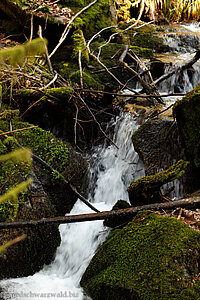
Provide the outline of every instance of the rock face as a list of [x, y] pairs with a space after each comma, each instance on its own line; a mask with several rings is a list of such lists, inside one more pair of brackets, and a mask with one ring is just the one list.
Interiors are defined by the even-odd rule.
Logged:
[[[54, 256], [56, 250], [60, 243], [60, 236], [58, 226], [52, 225], [54, 226], [46, 226], [39, 228], [39, 227], [28, 229], [29, 228], [5, 231], [0, 234], [2, 243], [21, 235], [22, 233], [27, 235], [25, 240], [10, 247], [7, 250], [4, 254], [0, 256], [0, 264], [1, 266], [0, 279], [12, 277], [21, 277], [31, 275], [40, 270], [44, 264], [47, 264], [51, 262]], [[16, 220], [24, 220], [39, 219], [45, 217], [52, 217], [56, 215], [56, 211], [55, 208], [44, 191], [42, 186], [34, 174], [34, 181], [29, 190], [29, 196], [19, 208]]]
[[166, 120], [157, 120], [155, 121], [149, 121], [139, 127], [139, 129], [133, 133], [132, 139], [135, 150], [137, 151], [144, 164], [146, 174], [149, 175], [155, 174], [160, 169], [166, 169], [172, 164], [176, 162], [180, 159], [184, 159], [184, 154], [178, 133], [177, 125], [174, 121]]
[[199, 85], [190, 92], [180, 101], [176, 102], [173, 109], [175, 118], [176, 118], [179, 132], [183, 146], [185, 149], [186, 158], [191, 162], [192, 173], [191, 175], [190, 184], [193, 188], [194, 191], [200, 188], [199, 178], [200, 170], [200, 117], [199, 119], [200, 111], [200, 85]]
[[87, 294], [95, 300], [105, 299], [110, 300], [153, 299], [199, 299], [200, 287], [199, 281], [195, 279], [199, 272], [198, 262], [200, 257], [200, 234], [192, 229], [182, 222], [170, 217], [163, 217], [147, 212], [140, 212], [136, 216], [130, 223], [121, 230], [117, 229], [112, 232], [104, 243], [98, 250], [82, 277], [81, 284]]
[[200, 85], [199, 85], [185, 96], [181, 101], [177, 101], [174, 107], [174, 114], [176, 118], [178, 126], [179, 131], [184, 145], [187, 158], [191, 161], [196, 168], [200, 168], [200, 120], [199, 116], [200, 112]]
[[[0, 222], [17, 220], [21, 221], [39, 219], [46, 217], [54, 217], [58, 215], [65, 215], [65, 213], [70, 211], [77, 198], [71, 190], [57, 176], [57, 174], [52, 174], [36, 161], [33, 165], [25, 163], [4, 162], [0, 164], [0, 183], [2, 187], [1, 193], [3, 194], [7, 188], [11, 188], [31, 175], [35, 179], [28, 192], [19, 195], [17, 202], [8, 201], [0, 205]], [[5, 230], [0, 233], [1, 244], [3, 244], [24, 233], [27, 235], [26, 239], [8, 248], [4, 255], [0, 257], [1, 272], [0, 273], [0, 279], [11, 277], [26, 276], [33, 274], [41, 269], [43, 265], [51, 262], [54, 257], [55, 252], [60, 243], [60, 236], [58, 226], [53, 225], [27, 229]], [[39, 128], [33, 128], [29, 130], [16, 132], [15, 138], [10, 136], [0, 143], [0, 155], [19, 148], [19, 144], [30, 149], [35, 154], [45, 161], [64, 176], [71, 179], [71, 183], [80, 189], [87, 175], [87, 162], [68, 145], [53, 136], [51, 133]], [[13, 120], [12, 124], [15, 129], [30, 127], [31, 124]], [[0, 120], [0, 127], [3, 133], [9, 130], [9, 121], [5, 120]]]
[[[138, 130], [133, 133], [132, 139], [134, 147], [144, 164], [146, 175], [152, 175], [163, 169], [165, 170], [169, 168], [172, 164], [176, 163], [180, 159], [191, 161], [190, 157], [186, 157], [183, 144], [182, 139], [179, 133], [179, 129], [176, 122], [168, 120], [151, 120], [140, 126]], [[198, 187], [196, 176], [196, 172], [190, 163], [187, 168], [184, 175], [179, 179], [181, 184], [180, 188], [183, 189], [181, 193], [187, 192], [191, 192], [195, 191]], [[173, 197], [173, 193], [170, 195]]]

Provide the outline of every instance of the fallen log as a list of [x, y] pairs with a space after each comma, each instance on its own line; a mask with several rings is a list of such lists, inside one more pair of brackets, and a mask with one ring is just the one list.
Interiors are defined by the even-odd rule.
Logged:
[[156, 211], [160, 210], [173, 209], [178, 207], [181, 208], [186, 208], [186, 207], [191, 209], [200, 207], [200, 196], [195, 196], [195, 197], [184, 199], [178, 200], [162, 203], [156, 203], [154, 204], [135, 207], [114, 211], [106, 211], [98, 213], [85, 214], [73, 215], [64, 216], [53, 218], [45, 218], [37, 220], [32, 220], [20, 222], [21, 221], [13, 222], [0, 222], [0, 229], [8, 229], [28, 227], [45, 225], [54, 224], [65, 224], [70, 223], [101, 220], [106, 220], [110, 219], [123, 217], [128, 215], [133, 216], [139, 211], [144, 210], [156, 210]]

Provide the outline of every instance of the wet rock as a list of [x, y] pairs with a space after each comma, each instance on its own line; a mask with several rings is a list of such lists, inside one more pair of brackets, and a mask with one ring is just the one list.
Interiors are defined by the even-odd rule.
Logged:
[[158, 170], [162, 169], [166, 169], [172, 164], [180, 159], [184, 159], [184, 154], [178, 133], [177, 125], [174, 121], [168, 120], [152, 120], [147, 122], [139, 127], [139, 129], [134, 132], [132, 138], [133, 144], [135, 149], [138, 153], [140, 157], [144, 164], [146, 174], [149, 175], [155, 174]]
[[[132, 220], [132, 217], [128, 216], [116, 216], [118, 217], [113, 216], [113, 219], [111, 219], [105, 220], [103, 224], [108, 227], [114, 228], [116, 227], [121, 228], [127, 224], [128, 222]], [[116, 210], [125, 209], [131, 207], [129, 203], [123, 200], [118, 200], [114, 206], [113, 206], [112, 210]]]
[[[26, 234], [26, 239], [7, 248], [6, 252], [0, 255], [0, 264], [1, 266], [0, 279], [12, 277], [21, 277], [31, 275], [40, 270], [44, 264], [48, 264], [53, 260], [56, 250], [60, 243], [60, 234], [57, 225], [50, 225], [52, 226], [47, 226], [31, 228], [8, 230], [4, 230], [0, 235], [2, 244], [22, 234]], [[42, 186], [41, 183], [33, 173], [34, 180], [29, 190], [29, 197], [27, 197], [23, 204], [20, 205], [17, 216], [15, 220], [20, 221], [38, 219], [49, 217], [53, 217], [57, 214], [55, 208], [49, 199]]]
[[170, 217], [163, 217], [147, 212], [139, 212], [129, 224], [122, 229], [114, 230], [100, 248], [92, 259], [81, 280], [81, 285], [85, 291], [91, 298], [96, 300], [105, 299], [113, 300], [114, 299], [124, 300], [137, 299], [198, 299], [200, 291], [200, 286], [199, 281], [195, 279], [199, 272], [198, 264], [200, 249], [200, 234], [192, 229], [182, 222]]
[[192, 171], [194, 175], [192, 178], [194, 182], [191, 182], [192, 186], [197, 190], [200, 186], [199, 182], [200, 166], [200, 120], [199, 116], [200, 110], [200, 106], [199, 102], [200, 98], [200, 84], [189, 93], [185, 94], [187, 95], [181, 100], [176, 102], [173, 109], [174, 115], [177, 121], [178, 128], [181, 139], [182, 144], [185, 149], [186, 158], [191, 162], [192, 167]]
[[163, 185], [176, 179], [183, 175], [188, 164], [189, 163], [182, 160], [180, 160], [180, 161], [173, 165], [168, 169], [164, 171], [157, 173], [153, 175], [142, 177], [132, 182], [128, 188], [129, 198], [132, 205], [132, 206], [136, 206], [145, 205], [149, 204], [162, 202], [162, 198], [160, 196], [160, 189]]

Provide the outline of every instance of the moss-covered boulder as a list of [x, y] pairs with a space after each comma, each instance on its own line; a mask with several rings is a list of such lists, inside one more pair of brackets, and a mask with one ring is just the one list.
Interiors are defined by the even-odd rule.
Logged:
[[143, 177], [140, 178], [135, 181], [132, 182], [128, 188], [129, 198], [132, 205], [132, 206], [136, 206], [154, 203], [161, 202], [162, 202], [162, 200], [159, 195], [161, 186], [182, 176], [188, 164], [188, 162], [181, 160], [175, 164], [173, 165], [168, 169], [164, 171], [154, 174], [156, 175], [151, 175]]
[[117, 229], [112, 232], [104, 243], [99, 249], [91, 261], [82, 278], [81, 285], [85, 291], [92, 299], [97, 300], [103, 299], [110, 300], [131, 300], [142, 299], [146, 300], [177, 299], [181, 300], [186, 299], [199, 299], [200, 289], [200, 284], [198, 278], [199, 270], [200, 248], [200, 234], [192, 229], [182, 222], [170, 217], [162, 217], [152, 213], [144, 212], [140, 212], [136, 216], [130, 223], [121, 230]]

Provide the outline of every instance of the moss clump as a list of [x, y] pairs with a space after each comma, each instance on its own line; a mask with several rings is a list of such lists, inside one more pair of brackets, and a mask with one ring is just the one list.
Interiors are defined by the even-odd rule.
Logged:
[[[86, 35], [90, 35], [95, 32], [105, 27], [112, 25], [113, 21], [112, 9], [110, 8], [113, 6], [114, 2], [113, 0], [100, 0], [84, 12], [74, 21], [74, 24], [75, 28], [82, 28], [86, 34]], [[61, 0], [60, 3], [62, 6], [66, 6], [71, 8], [75, 13], [80, 10], [84, 7], [88, 5], [92, 1], [84, 0]]]
[[160, 48], [163, 44], [163, 40], [150, 32], [138, 32], [134, 37], [134, 38], [131, 43], [131, 45], [142, 47], [147, 47], [155, 50]]
[[[120, 50], [121, 48], [121, 53], [117, 56], [119, 59], [119, 55], [122, 53], [123, 49], [122, 44], [114, 43], [110, 43], [103, 47], [102, 46], [101, 56], [103, 60], [107, 59], [110, 60], [112, 56], [116, 54], [116, 52]], [[152, 49], [142, 47], [144, 46], [144, 45], [141, 47], [129, 45], [131, 46], [129, 48], [133, 50], [135, 53], [136, 54], [141, 57], [148, 57], [153, 56], [153, 52]], [[93, 43], [92, 49], [94, 49], [99, 50], [97, 49], [105, 43]]]
[[[64, 171], [66, 164], [68, 160], [68, 148], [65, 144], [54, 137], [50, 132], [43, 130], [39, 128], [31, 128], [33, 129], [16, 132], [13, 137], [9, 137], [2, 143], [0, 143], [0, 148], [1, 154], [7, 153], [20, 147], [19, 144], [23, 146], [31, 149], [33, 153], [37, 155], [44, 160], [54, 168], [60, 172]], [[9, 162], [5, 162], [0, 164], [0, 181], [1, 193], [3, 193], [8, 189], [12, 188], [20, 182], [25, 180], [30, 175], [32, 167], [30, 164], [23, 162], [19, 163]], [[19, 203], [20, 204], [24, 201], [24, 194], [19, 196], [19, 202], [15, 203], [8, 202], [2, 205], [0, 211], [0, 220], [2, 221], [9, 220], [13, 220], [16, 216]], [[28, 123], [17, 121], [12, 121], [13, 129], [17, 129], [30, 127], [30, 124]], [[0, 121], [0, 129], [4, 132], [9, 130], [9, 121]], [[43, 170], [44, 175], [47, 170]]]
[[83, 33], [83, 31], [79, 29], [74, 32], [72, 37], [73, 43], [73, 47], [72, 58], [77, 60], [78, 61], [79, 54], [79, 50], [81, 50], [81, 61], [86, 64], [90, 63], [89, 62], [89, 54], [86, 46], [86, 42]]
[[[133, 220], [121, 230], [114, 230], [103, 245], [99, 248], [83, 276], [81, 281], [81, 285], [89, 296], [96, 300], [100, 299], [119, 300], [142, 299], [149, 300], [164, 299], [199, 299], [200, 289], [199, 281], [195, 282], [199, 272], [199, 268], [200, 234], [191, 229], [185, 224], [171, 217], [163, 217], [147, 212], [139, 212]], [[188, 295], [195, 297], [188, 298]]]
[[190, 92], [181, 100], [176, 102], [173, 108], [174, 117], [176, 118], [180, 134], [184, 145], [187, 158], [190, 161], [198, 168], [200, 167], [200, 85], [199, 85]]
[[[45, 89], [44, 92], [49, 95], [55, 98], [55, 100], [68, 100], [73, 93], [73, 88], [69, 87], [61, 87], [59, 88], [55, 88]], [[21, 91], [20, 92], [20, 93], [16, 96], [21, 97], [24, 99], [29, 99], [30, 97], [35, 100], [41, 98], [39, 97], [43, 98], [44, 101], [48, 99], [48, 97], [47, 95], [43, 96], [43, 93], [41, 93], [38, 91], [33, 90], [29, 89], [25, 89]]]
[[[49, 164], [60, 172], [62, 172], [66, 163], [68, 159], [68, 147], [61, 141], [55, 138], [51, 133], [40, 128], [33, 128], [29, 130], [20, 131], [15, 133], [14, 136], [18, 142], [22, 146], [30, 148], [33, 152], [35, 154], [46, 161]], [[31, 124], [24, 122], [17, 121], [13, 122], [13, 129], [27, 128], [31, 126]], [[1, 130], [7, 130], [10, 124], [7, 122], [0, 121], [0, 126]]]
[[[82, 75], [83, 81], [83, 85], [86, 87], [95, 89], [102, 88], [103, 85], [99, 83], [99, 82], [94, 79], [88, 71], [83, 71]], [[80, 72], [79, 70], [75, 72], [70, 76], [70, 80], [73, 82], [80, 84]]]
[[158, 202], [158, 196], [160, 189], [161, 186], [168, 182], [172, 181], [181, 176], [182, 176], [189, 162], [183, 161], [184, 160], [179, 160], [176, 164], [172, 165], [169, 169], [166, 170], [153, 175], [142, 177], [132, 182], [128, 188], [128, 190], [130, 201], [132, 205], [140, 205]]
[[[0, 192], [1, 196], [3, 194], [20, 183], [25, 180], [30, 176], [32, 167], [31, 164], [24, 161], [18, 162], [17, 163], [13, 161], [8, 160], [8, 161], [0, 163], [0, 188], [1, 186]], [[19, 206], [24, 200], [25, 194], [27, 193], [23, 192], [18, 195], [19, 201], [12, 199], [2, 203], [0, 206], [0, 222], [7, 221], [12, 221], [16, 218]], [[8, 153], [13, 150], [17, 149], [19, 147], [15, 139], [9, 136], [3, 143], [0, 140], [0, 154], [4, 154]]]

